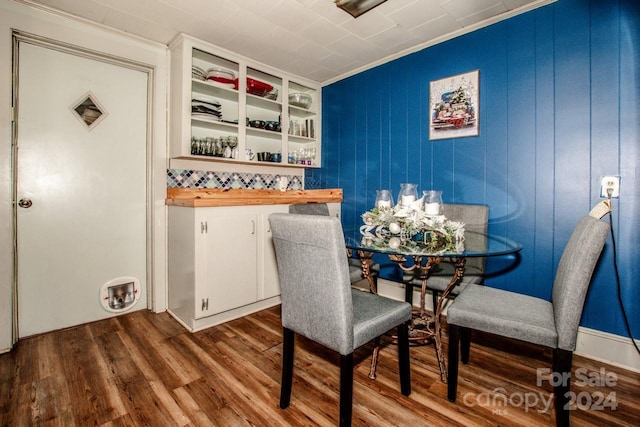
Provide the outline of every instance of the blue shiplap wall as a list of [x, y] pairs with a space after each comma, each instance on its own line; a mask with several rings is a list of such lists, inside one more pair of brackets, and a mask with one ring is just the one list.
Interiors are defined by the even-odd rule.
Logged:
[[[488, 270], [496, 271], [511, 265], [513, 269], [490, 279], [487, 284], [549, 299], [554, 273], [562, 251], [577, 220], [599, 201], [599, 177], [608, 174], [622, 175], [622, 197], [614, 202], [614, 220], [623, 297], [635, 337], [640, 336], [640, 205], [640, 4], [634, 0], [561, 0], [553, 4], [404, 57], [324, 87], [323, 92], [323, 169], [307, 171], [307, 181], [323, 187], [338, 187], [344, 189], [343, 220], [345, 226], [360, 224], [360, 214], [373, 205], [376, 188], [391, 188], [396, 196], [401, 182], [419, 183], [419, 189], [442, 189], [445, 202], [485, 203], [490, 206], [490, 232], [503, 234], [524, 244], [519, 259], [489, 261]], [[480, 136], [430, 142], [428, 138], [429, 81], [480, 69]], [[582, 321], [584, 326], [625, 336], [626, 332], [616, 294], [611, 239], [609, 239], [589, 293]], [[383, 269], [383, 277], [396, 278], [392, 267]]]

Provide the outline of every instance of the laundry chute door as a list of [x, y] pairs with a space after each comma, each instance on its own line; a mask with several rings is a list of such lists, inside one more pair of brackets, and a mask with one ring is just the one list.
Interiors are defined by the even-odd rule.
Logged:
[[120, 277], [132, 277], [139, 280], [139, 300], [132, 309], [146, 308], [147, 254], [147, 211], [146, 202], [148, 73], [142, 70], [75, 53], [37, 45], [22, 41], [18, 45], [17, 133], [16, 182], [18, 336], [23, 337], [110, 317], [118, 314], [102, 308], [100, 292], [102, 285]]

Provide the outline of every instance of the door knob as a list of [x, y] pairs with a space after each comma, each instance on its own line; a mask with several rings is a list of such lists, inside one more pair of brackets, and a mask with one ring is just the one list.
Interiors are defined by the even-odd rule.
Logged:
[[31, 199], [25, 198], [19, 200], [18, 206], [22, 208], [29, 208], [31, 207], [33, 203], [32, 203]]

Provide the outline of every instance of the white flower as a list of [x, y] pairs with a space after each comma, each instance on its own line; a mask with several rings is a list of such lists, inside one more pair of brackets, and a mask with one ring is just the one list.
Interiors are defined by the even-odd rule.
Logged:
[[410, 213], [409, 209], [407, 208], [402, 207], [396, 212], [395, 212], [394, 216], [398, 218], [406, 218]]
[[374, 218], [372, 213], [370, 212], [366, 212], [360, 216], [362, 217], [364, 223], [368, 225], [375, 225], [374, 222]]
[[381, 211], [379, 215], [379, 221], [380, 223], [387, 224], [395, 221], [395, 219], [393, 211], [388, 209], [384, 209], [386, 210]]

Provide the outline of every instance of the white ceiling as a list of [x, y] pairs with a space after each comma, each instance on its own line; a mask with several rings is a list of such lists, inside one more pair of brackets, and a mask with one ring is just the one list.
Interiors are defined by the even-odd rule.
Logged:
[[555, 1], [551, 0], [389, 0], [356, 19], [336, 6], [333, 0], [20, 0], [26, 3], [42, 5], [167, 45], [178, 33], [185, 33], [284, 71], [325, 84], [378, 64]]

